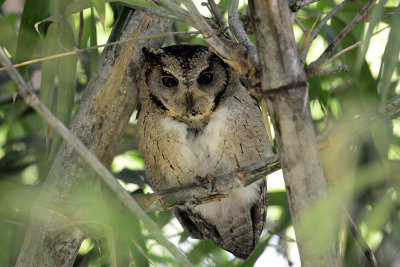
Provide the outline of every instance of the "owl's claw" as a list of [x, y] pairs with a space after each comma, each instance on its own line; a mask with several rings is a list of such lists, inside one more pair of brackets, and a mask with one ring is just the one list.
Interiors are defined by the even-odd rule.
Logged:
[[214, 190], [215, 182], [214, 176], [210, 174], [206, 174], [206, 176], [204, 177], [196, 176], [195, 181], [196, 184], [203, 187], [203, 188], [207, 189], [210, 187], [207, 185], [211, 185], [211, 191], [213, 191]]
[[239, 180], [244, 186], [247, 186], [247, 184], [245, 180], [246, 174], [244, 170], [242, 168], [238, 167], [235, 170], [235, 174], [236, 176]]

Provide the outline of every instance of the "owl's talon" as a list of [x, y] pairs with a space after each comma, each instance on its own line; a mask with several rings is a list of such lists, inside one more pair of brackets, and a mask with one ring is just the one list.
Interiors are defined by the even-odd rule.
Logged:
[[236, 176], [239, 180], [244, 186], [247, 186], [246, 179], [245, 181], [246, 174], [244, 170], [242, 168], [238, 167], [235, 170], [235, 174]]
[[204, 189], [208, 189], [210, 186], [208, 185], [211, 185], [211, 191], [215, 190], [214, 189], [215, 184], [215, 180], [213, 176], [211, 174], [207, 174], [205, 177], [197, 176], [196, 175], [195, 182], [196, 184], [203, 187]]
[[211, 185], [211, 191], [213, 191], [215, 187], [215, 181], [214, 176], [208, 173], [205, 178], [207, 179], [207, 180]]

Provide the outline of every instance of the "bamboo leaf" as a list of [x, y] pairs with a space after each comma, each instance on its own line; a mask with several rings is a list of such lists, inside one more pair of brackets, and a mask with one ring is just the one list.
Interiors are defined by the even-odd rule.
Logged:
[[66, 7], [65, 12], [64, 14], [67, 15], [74, 14], [91, 7], [92, 5], [92, 0], [77, 0], [79, 1], [74, 1], [72, 2]]
[[15, 53], [16, 51], [15, 44], [17, 41], [17, 35], [13, 27], [4, 17], [0, 15], [0, 33], [1, 31], [2, 38], [0, 38], [0, 45], [6, 48], [12, 57], [13, 58], [15, 58], [16, 54]]
[[[59, 66], [58, 72], [59, 82], [55, 114], [58, 119], [66, 125], [68, 125], [70, 121], [74, 100], [76, 88], [76, 77], [77, 61], [78, 57], [75, 55], [59, 58]], [[73, 49], [75, 45], [75, 39], [72, 27], [66, 19], [63, 19], [58, 25], [57, 34], [58, 32], [58, 40], [62, 47], [68, 49]], [[51, 150], [50, 159], [54, 156], [61, 142], [61, 137], [57, 134], [53, 133], [53, 141]]]
[[[31, 59], [36, 47], [39, 37], [35, 29], [35, 23], [42, 20], [46, 18], [49, 6], [50, 0], [26, 0], [25, 2], [24, 9], [22, 15], [19, 33], [18, 38], [16, 54], [16, 62], [23, 62]], [[27, 67], [23, 67], [19, 69], [21, 74], [25, 74]]]
[[[40, 99], [43, 104], [52, 111], [53, 98], [54, 96], [55, 82], [55, 78], [57, 71], [58, 59], [50, 59], [52, 60], [47, 60], [42, 63], [42, 70], [40, 90]], [[52, 23], [49, 27], [45, 38], [43, 44], [43, 57], [48, 56], [56, 54], [59, 50], [58, 48], [57, 35], [57, 23]], [[47, 125], [45, 122], [45, 129], [47, 129]], [[48, 134], [46, 134], [46, 139], [48, 138]]]
[[392, 18], [391, 27], [388, 40], [382, 60], [380, 71], [381, 76], [380, 85], [380, 93], [382, 101], [386, 101], [388, 98], [390, 92], [389, 91], [392, 76], [397, 64], [399, 56], [400, 50], [400, 28], [397, 26], [400, 25], [400, 3], [396, 9]]
[[158, 6], [151, 1], [145, 0], [121, 0], [123, 1], [115, 0], [105, 0], [108, 2], [120, 2], [128, 4], [133, 6], [137, 6], [142, 7], [156, 9], [154, 8], [158, 8]]
[[356, 73], [359, 73], [360, 69], [361, 69], [362, 59], [365, 58], [374, 29], [380, 20], [382, 16], [384, 10], [384, 6], [386, 2], [386, 0], [381, 0], [374, 8], [370, 16], [370, 19], [368, 28], [365, 37], [364, 44], [362, 50], [360, 50], [357, 56], [356, 63], [355, 68], [356, 66]]
[[[97, 44], [97, 35], [95, 22], [94, 11], [92, 7], [91, 12], [90, 23], [91, 27], [90, 36], [90, 46], [96, 46]], [[90, 52], [90, 71], [92, 74], [94, 70], [96, 65], [97, 65], [98, 55], [99, 57], [98, 50], [96, 49], [92, 49]]]
[[99, 16], [100, 21], [103, 27], [104, 30], [105, 28], [105, 1], [103, 0], [92, 0], [92, 3], [97, 12]]

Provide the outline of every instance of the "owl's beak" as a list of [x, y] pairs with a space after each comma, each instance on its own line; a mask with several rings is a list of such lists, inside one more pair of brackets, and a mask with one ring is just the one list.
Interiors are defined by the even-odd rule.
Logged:
[[192, 94], [188, 94], [187, 96], [186, 94], [186, 106], [188, 111], [191, 111], [194, 105], [194, 101], [193, 96]]

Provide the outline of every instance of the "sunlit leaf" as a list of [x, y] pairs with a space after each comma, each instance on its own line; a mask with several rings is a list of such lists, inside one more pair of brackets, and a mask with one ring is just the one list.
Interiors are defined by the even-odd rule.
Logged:
[[397, 26], [400, 25], [400, 3], [394, 13], [392, 19], [391, 27], [388, 40], [382, 60], [381, 69], [380, 68], [381, 77], [380, 92], [382, 101], [386, 101], [388, 98], [390, 85], [392, 76], [398, 62], [399, 55], [400, 51], [400, 28]]
[[365, 37], [363, 45], [362, 50], [359, 51], [357, 58], [355, 71], [358, 73], [360, 70], [362, 62], [362, 59], [366, 57], [365, 56], [368, 50], [369, 45], [374, 29], [378, 23], [382, 16], [384, 10], [384, 6], [386, 2], [386, 0], [381, 0], [373, 9], [369, 17], [369, 23], [367, 31], [365, 35]]
[[68, 15], [80, 12], [81, 11], [91, 7], [92, 3], [92, 0], [79, 0], [71, 2], [66, 8], [65, 11], [65, 15]]
[[129, 5], [142, 7], [149, 8], [157, 8], [157, 4], [156, 6], [152, 1], [140, 0], [121, 0], [123, 1], [117, 0], [105, 0], [108, 2], [120, 2], [129, 4]]
[[104, 30], [105, 26], [104, 24], [105, 22], [105, 1], [103, 0], [92, 0], [92, 3], [97, 12], [99, 16], [100, 21]]

